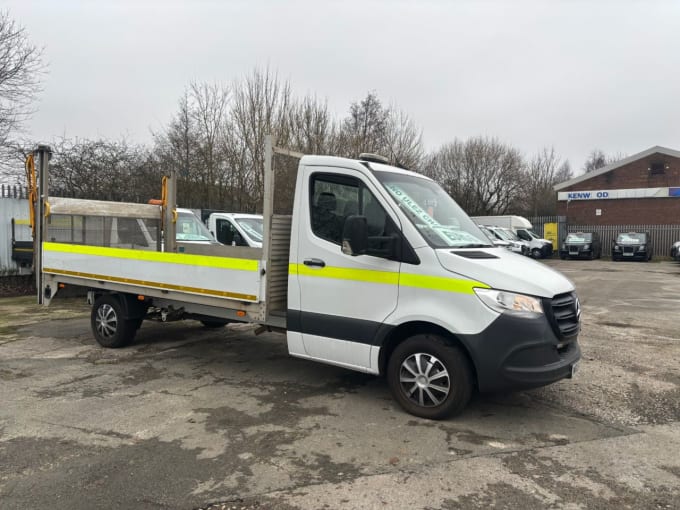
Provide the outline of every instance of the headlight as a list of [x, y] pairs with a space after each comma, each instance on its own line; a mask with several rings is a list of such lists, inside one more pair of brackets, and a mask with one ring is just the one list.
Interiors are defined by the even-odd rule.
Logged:
[[615, 245], [614, 247], [614, 251], [620, 251], [621, 249], [622, 248], [618, 245]]
[[591, 246], [589, 245], [591, 244], [585, 244], [584, 246], [584, 250], [589, 250]]
[[640, 247], [639, 245], [638, 251], [644, 251], [646, 250], [646, 246], [645, 245], [641, 245]]
[[515, 315], [530, 317], [543, 314], [543, 308], [540, 300], [530, 296], [492, 289], [487, 289], [475, 288], [474, 291], [483, 303], [493, 310], [502, 313], [509, 313]]
[[561, 247], [563, 249], [561, 250], [566, 250], [566, 244], [563, 243]]

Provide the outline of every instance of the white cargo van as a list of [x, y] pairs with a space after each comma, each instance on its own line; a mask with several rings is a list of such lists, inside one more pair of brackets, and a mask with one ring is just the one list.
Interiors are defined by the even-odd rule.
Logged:
[[551, 256], [553, 251], [552, 243], [548, 240], [540, 237], [533, 231], [533, 227], [530, 221], [524, 217], [512, 215], [501, 215], [499, 216], [477, 216], [472, 218], [477, 224], [491, 225], [510, 229], [522, 240], [529, 244], [530, 254], [535, 258], [542, 258]]
[[220, 243], [232, 246], [245, 246], [261, 248], [263, 240], [263, 215], [236, 213], [218, 213], [210, 213], [207, 223], [208, 228]]
[[[395, 400], [410, 414], [434, 419], [461, 412], [475, 390], [487, 392], [536, 387], [574, 376], [579, 360], [580, 306], [572, 281], [550, 267], [495, 246], [437, 183], [422, 175], [378, 162], [368, 155], [356, 160], [322, 156], [303, 156], [269, 144], [266, 149], [263, 248], [190, 244], [166, 247], [166, 252], [102, 246], [83, 238], [76, 242], [50, 242], [48, 219], [58, 220], [46, 205], [52, 198], [36, 201], [36, 218], [43, 219], [36, 231], [38, 302], [49, 304], [63, 284], [86, 287], [92, 307], [91, 324], [94, 336], [103, 347], [121, 347], [131, 342], [143, 320], [197, 319], [212, 327], [230, 321], [254, 322], [263, 330], [284, 332], [291, 355], [386, 377]], [[174, 228], [174, 179], [170, 175], [161, 215], [168, 233]], [[48, 148], [41, 146], [37, 151], [40, 161], [40, 188], [35, 196], [47, 197]], [[141, 219], [158, 219], [157, 207], [138, 205], [136, 210]], [[98, 207], [92, 207], [89, 215], [97, 218]], [[121, 204], [121, 211], [130, 211], [129, 204]], [[276, 157], [285, 162], [271, 164]], [[69, 216], [67, 207], [59, 214]]]

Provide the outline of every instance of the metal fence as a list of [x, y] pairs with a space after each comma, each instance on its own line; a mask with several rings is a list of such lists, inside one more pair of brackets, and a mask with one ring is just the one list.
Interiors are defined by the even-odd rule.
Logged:
[[611, 256], [612, 241], [622, 232], [649, 232], [652, 243], [653, 255], [664, 257], [669, 257], [672, 244], [680, 240], [680, 225], [587, 225], [567, 224], [565, 216], [541, 216], [528, 218], [532, 224], [536, 233], [543, 236], [544, 223], [558, 223], [558, 239], [560, 243], [569, 232], [597, 232], [601, 238], [603, 256]]
[[27, 199], [17, 199], [5, 197], [0, 202], [0, 276], [16, 274], [31, 274], [31, 267], [23, 267], [12, 259], [12, 220], [14, 220], [14, 236], [16, 241], [30, 242], [32, 239], [31, 229], [29, 223], [29, 204]]
[[24, 199], [28, 198], [28, 192], [26, 186], [5, 184], [0, 184], [0, 198]]
[[672, 244], [680, 240], [680, 225], [573, 225], [569, 224], [567, 228], [567, 232], [597, 232], [600, 236], [603, 256], [611, 256], [612, 246], [612, 242], [620, 233], [627, 232], [641, 232], [648, 233], [651, 239], [653, 256], [669, 257]]

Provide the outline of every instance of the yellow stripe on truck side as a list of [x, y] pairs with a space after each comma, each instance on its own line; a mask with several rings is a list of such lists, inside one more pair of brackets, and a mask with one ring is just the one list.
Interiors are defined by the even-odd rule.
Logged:
[[182, 253], [176, 253], [103, 247], [47, 242], [43, 242], [43, 251], [68, 253], [142, 261], [149, 261], [176, 264], [219, 268], [246, 271], [258, 271], [258, 261], [256, 260], [210, 256]]
[[72, 276], [99, 281], [106, 281], [131, 285], [150, 287], [165, 290], [172, 290], [204, 295], [230, 298], [245, 301], [256, 301], [257, 297], [253, 295], [211, 289], [207, 289], [188, 286], [183, 286], [159, 282], [118, 277], [108, 275], [96, 274], [52, 268], [43, 268], [44, 273], [68, 276]]
[[487, 285], [474, 280], [435, 276], [393, 272], [335, 267], [311, 268], [304, 265], [291, 263], [289, 267], [289, 273], [313, 277], [348, 280], [364, 282], [405, 286], [439, 291], [472, 294], [474, 288], [491, 288]]

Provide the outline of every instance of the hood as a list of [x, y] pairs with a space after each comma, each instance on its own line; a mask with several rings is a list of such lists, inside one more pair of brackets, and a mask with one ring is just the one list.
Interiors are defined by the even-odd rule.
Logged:
[[[575, 286], [566, 276], [544, 264], [524, 256], [512, 252], [506, 249], [494, 248], [457, 250], [448, 248], [435, 250], [441, 264], [446, 270], [464, 277], [473, 279], [486, 284], [496, 289], [542, 297], [551, 298], [555, 295], [573, 291]], [[497, 257], [488, 259], [468, 258], [456, 255], [456, 251], [461, 252], [469, 251], [484, 252]]]

